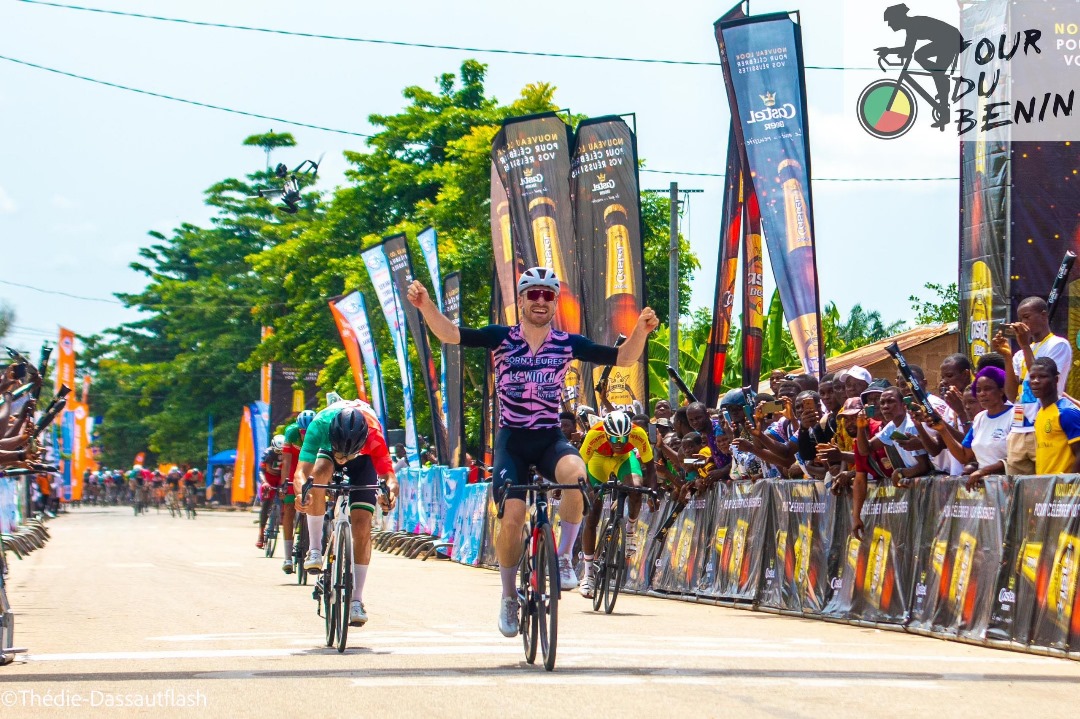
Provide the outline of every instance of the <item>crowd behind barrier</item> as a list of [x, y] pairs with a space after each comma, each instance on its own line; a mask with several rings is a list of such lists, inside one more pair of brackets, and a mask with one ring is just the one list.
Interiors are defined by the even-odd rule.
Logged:
[[[913, 632], [937, 637], [1080, 659], [1080, 593], [1076, 592], [1080, 564], [1080, 475], [988, 477], [983, 488], [968, 491], [960, 477], [917, 478], [908, 489], [885, 484], [870, 487], [862, 515], [864, 528], [861, 542], [851, 534], [851, 494], [833, 495], [820, 480], [764, 480], [717, 484], [682, 504], [666, 498], [654, 513], [644, 506], [637, 525], [639, 549], [628, 570], [625, 591]], [[463, 471], [437, 467], [403, 472], [401, 500], [388, 520], [399, 529], [438, 536], [453, 544], [449, 558], [464, 565], [494, 567], [495, 508], [490, 483], [466, 484]]]

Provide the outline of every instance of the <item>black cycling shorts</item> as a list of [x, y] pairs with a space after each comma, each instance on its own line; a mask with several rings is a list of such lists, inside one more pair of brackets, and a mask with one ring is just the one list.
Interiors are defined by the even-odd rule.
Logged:
[[529, 468], [532, 464], [542, 476], [555, 482], [555, 468], [562, 457], [570, 455], [579, 456], [579, 452], [566, 438], [560, 429], [517, 429], [501, 428], [495, 438], [493, 489], [496, 502], [501, 501], [503, 489], [509, 485], [508, 498], [526, 500], [526, 492], [513, 489], [513, 485], [532, 484]]
[[374, 514], [378, 496], [377, 488], [378, 484], [378, 477], [374, 465], [369, 456], [365, 455], [360, 455], [343, 465], [335, 465], [335, 469], [343, 471], [345, 478], [345, 483], [364, 488], [362, 489], [351, 489], [349, 493], [349, 510], [362, 509]]

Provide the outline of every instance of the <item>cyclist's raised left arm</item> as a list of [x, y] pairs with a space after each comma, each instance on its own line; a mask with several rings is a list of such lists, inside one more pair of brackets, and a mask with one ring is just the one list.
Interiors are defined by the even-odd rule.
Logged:
[[655, 313], [651, 308], [647, 307], [641, 311], [634, 330], [629, 338], [619, 349], [616, 364], [624, 367], [634, 365], [640, 358], [645, 349], [648, 336], [660, 323]]

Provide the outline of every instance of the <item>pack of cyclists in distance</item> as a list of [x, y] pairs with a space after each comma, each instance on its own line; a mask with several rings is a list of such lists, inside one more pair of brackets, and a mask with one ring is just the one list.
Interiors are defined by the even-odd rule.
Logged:
[[177, 517], [186, 509], [190, 517], [195, 518], [198, 495], [204, 486], [204, 474], [194, 467], [180, 467], [173, 465], [163, 473], [160, 468], [150, 469], [136, 463], [129, 471], [102, 467], [94, 471], [87, 469], [83, 475], [83, 495], [82, 502], [93, 505], [131, 505], [138, 516], [151, 507], [159, 509], [166, 508]]

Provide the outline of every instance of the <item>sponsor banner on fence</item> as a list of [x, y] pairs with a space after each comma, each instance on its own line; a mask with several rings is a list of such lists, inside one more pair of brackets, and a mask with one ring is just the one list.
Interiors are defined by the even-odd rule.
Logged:
[[483, 541], [480, 564], [497, 569], [498, 563], [495, 551], [495, 543], [497, 532], [497, 505], [494, 499], [492, 482], [488, 482], [485, 503]]
[[663, 548], [654, 562], [654, 573], [652, 579], [652, 588], [661, 591], [676, 593], [688, 593], [696, 589], [696, 577], [700, 550], [703, 546], [704, 526], [707, 522], [709, 502], [709, 493], [704, 493], [699, 496], [691, 497], [675, 518], [664, 539]]
[[771, 507], [773, 552], [768, 558], [766, 575], [759, 601], [766, 606], [810, 613], [821, 613], [831, 594], [828, 559], [833, 536], [834, 503], [823, 482], [810, 480], [792, 481], [772, 483]]
[[916, 521], [922, 525], [923, 531], [914, 568], [914, 586], [910, 626], [926, 631], [983, 640], [988, 626], [991, 603], [983, 600], [994, 591], [1001, 563], [1008, 481], [1004, 478], [992, 478], [985, 481], [985, 487], [970, 491], [964, 489], [964, 479], [938, 479], [921, 487], [919, 491], [929, 494], [926, 510]]
[[814, 234], [813, 201], [809, 179], [811, 174], [801, 28], [788, 12], [741, 19], [716, 21], [715, 29], [734, 127], [761, 211], [761, 223], [779, 293], [797, 351], [805, 372], [817, 376], [824, 372]]
[[432, 420], [432, 443], [435, 447], [440, 465], [446, 463], [448, 454], [446, 435], [446, 427], [438, 375], [436, 371], [426, 324], [419, 310], [405, 299], [407, 291], [414, 278], [414, 274], [405, 234], [398, 234], [384, 240], [382, 247], [387, 259], [400, 310], [404, 314], [409, 331], [413, 339], [420, 365], [420, 371], [425, 387]]
[[388, 261], [381, 245], [376, 245], [361, 253], [389, 329], [399, 367], [402, 386], [406, 453], [410, 465], [419, 467], [419, 458], [414, 410], [414, 396], [412, 382], [412, 377], [407, 348], [404, 312], [399, 303]]
[[479, 566], [485, 543], [485, 530], [489, 489], [491, 483], [478, 483], [462, 486], [462, 498], [453, 522], [454, 542], [451, 557], [454, 561], [471, 566]]
[[769, 483], [742, 481], [713, 486], [716, 497], [714, 504], [715, 518], [711, 535], [707, 539], [705, 566], [713, 565], [715, 577], [711, 585], [702, 588], [702, 595], [733, 600], [757, 600], [763, 569], [764, 552], [760, 549], [765, 541], [770, 497]]
[[[581, 268], [581, 282], [586, 334], [601, 344], [612, 345], [620, 334], [627, 337], [632, 334], [645, 301], [639, 179], [637, 169], [636, 137], [621, 117], [602, 117], [585, 120], [577, 128], [572, 156], [570, 186], [576, 242]], [[635, 413], [642, 413], [647, 405], [647, 357], [643, 355], [642, 360], [630, 367], [613, 367], [609, 374], [607, 397], [612, 407]], [[603, 368], [594, 366], [584, 397], [592, 403], [592, 387], [599, 381]], [[601, 404], [595, 401], [591, 406], [600, 408]]]

